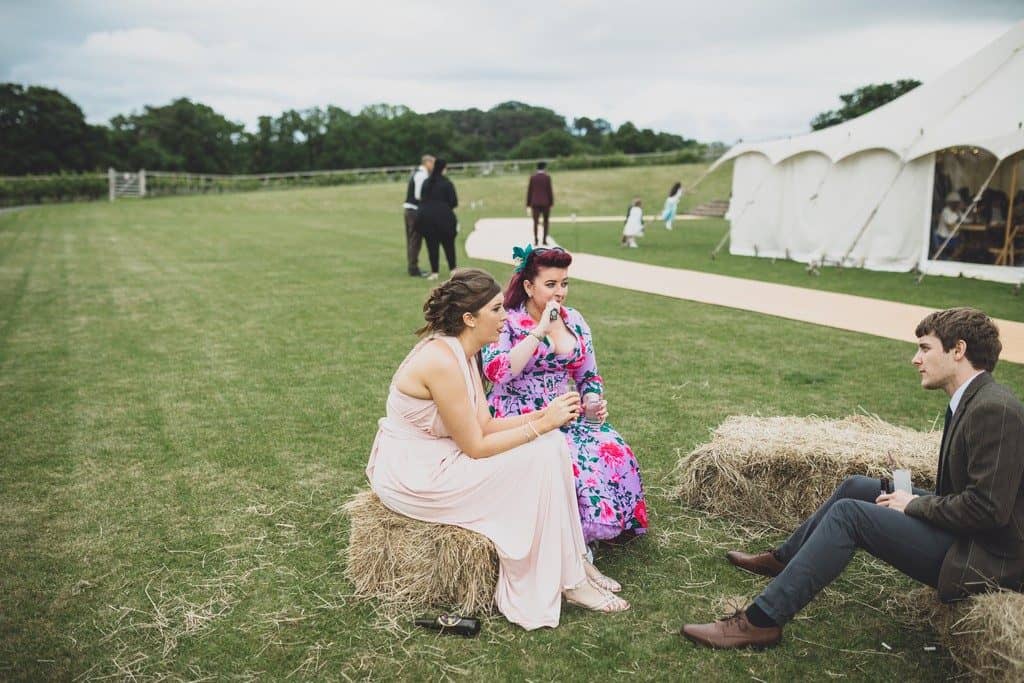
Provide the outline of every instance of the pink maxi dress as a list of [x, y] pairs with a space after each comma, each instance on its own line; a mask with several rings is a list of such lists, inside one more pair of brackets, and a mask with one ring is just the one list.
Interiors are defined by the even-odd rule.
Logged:
[[[496, 606], [508, 620], [528, 630], [559, 625], [562, 591], [581, 585], [586, 579], [582, 559], [585, 549], [568, 446], [561, 431], [555, 430], [521, 446], [487, 458], [474, 459], [463, 453], [448, 434], [433, 400], [412, 397], [400, 392], [391, 380], [385, 417], [381, 419], [366, 471], [371, 487], [388, 509], [422, 521], [455, 525], [484, 535], [494, 543], [499, 559], [499, 573], [495, 595]], [[439, 336], [420, 341], [403, 362], [398, 371], [427, 343], [438, 338], [448, 345], [458, 358], [470, 398], [465, 410], [475, 415], [482, 386], [477, 369], [471, 366], [455, 337]]]

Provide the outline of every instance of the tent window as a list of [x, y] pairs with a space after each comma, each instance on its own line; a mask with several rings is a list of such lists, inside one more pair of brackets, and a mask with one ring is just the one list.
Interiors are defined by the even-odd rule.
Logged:
[[[932, 208], [930, 258], [993, 265], [1024, 265], [1024, 153], [1019, 153], [1003, 161], [992, 175], [997, 159], [985, 150], [971, 147], [955, 147], [936, 153]], [[972, 202], [980, 190], [981, 196], [972, 208]], [[986, 188], [984, 184], [991, 173], [992, 177]]]

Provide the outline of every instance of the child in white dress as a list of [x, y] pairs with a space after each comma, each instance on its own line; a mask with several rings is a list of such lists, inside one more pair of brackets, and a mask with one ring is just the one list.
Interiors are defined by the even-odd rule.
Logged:
[[634, 198], [634, 199], [628, 211], [622, 234], [621, 246], [632, 248], [638, 248], [636, 238], [644, 236], [644, 224], [641, 198]]

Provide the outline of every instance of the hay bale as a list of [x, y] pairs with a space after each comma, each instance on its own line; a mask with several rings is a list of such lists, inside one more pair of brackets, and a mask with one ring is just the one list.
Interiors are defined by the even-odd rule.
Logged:
[[856, 415], [846, 418], [729, 416], [713, 433], [712, 439], [682, 458], [676, 468], [679, 482], [675, 494], [690, 505], [714, 514], [786, 530], [792, 529], [815, 510], [848, 475], [889, 476], [893, 468], [906, 468], [912, 470], [915, 487], [933, 488], [941, 432], [921, 432], [892, 425], [875, 416]]
[[1019, 593], [1004, 591], [975, 596], [959, 608], [962, 612], [958, 619], [951, 621], [943, 636], [943, 640], [959, 664], [974, 675], [987, 680], [1018, 681], [1024, 680], [1024, 596]]
[[453, 609], [465, 614], [475, 614], [492, 610], [499, 561], [493, 545], [486, 537], [458, 527], [415, 520], [396, 513], [385, 507], [373, 492], [366, 490], [358, 493], [343, 506], [351, 521], [345, 575], [354, 584], [356, 596], [377, 599], [389, 605], [404, 609], [425, 608]]
[[998, 591], [974, 596], [964, 601], [946, 605], [939, 602], [936, 592], [929, 587], [892, 597], [887, 606], [894, 616], [905, 623], [917, 625], [928, 624], [937, 632], [940, 641], [948, 650], [960, 668], [977, 679], [989, 681], [1024, 681], [1024, 594], [1008, 591]]

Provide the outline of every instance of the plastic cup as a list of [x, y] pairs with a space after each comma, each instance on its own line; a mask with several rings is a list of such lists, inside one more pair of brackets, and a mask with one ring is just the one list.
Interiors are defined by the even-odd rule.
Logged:
[[910, 470], [902, 469], [897, 469], [892, 471], [894, 490], [899, 490], [904, 491], [907, 493], [912, 493], [912, 483]]

